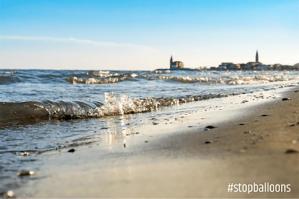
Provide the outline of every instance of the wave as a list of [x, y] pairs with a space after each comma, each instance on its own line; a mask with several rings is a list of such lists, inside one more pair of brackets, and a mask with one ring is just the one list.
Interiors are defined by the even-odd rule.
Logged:
[[73, 84], [106, 84], [117, 83], [122, 81], [129, 80], [136, 78], [138, 75], [134, 73], [126, 74], [119, 74], [101, 73], [94, 73], [93, 71], [92, 76], [93, 77], [80, 77], [74, 76], [67, 78], [67, 81]]
[[16, 103], [12, 102], [4, 102], [0, 103], [0, 123], [6, 126], [12, 124], [24, 123], [29, 122], [34, 122], [42, 120], [58, 119], [62, 120], [92, 118], [98, 118], [108, 116], [122, 115], [154, 111], [162, 107], [177, 105], [206, 99], [224, 97], [229, 96], [225, 94], [212, 94], [193, 96], [170, 97], [162, 98], [144, 98], [140, 99], [136, 98], [131, 98], [125, 95], [117, 95], [109, 93], [105, 93], [105, 99], [104, 103], [98, 102], [89, 103], [77, 101], [73, 102], [60, 101], [56, 102], [52, 101], [47, 101], [37, 102], [33, 101]]
[[19, 78], [18, 78], [12, 73], [9, 73], [5, 74], [0, 74], [0, 85], [3, 84], [8, 84], [12, 83], [19, 82]]
[[292, 80], [296, 79], [296, 76], [286, 72], [263, 72], [255, 73], [254, 71], [230, 72], [208, 71], [176, 71], [164, 70], [142, 71], [110, 71], [106, 70], [92, 71], [53, 71], [31, 70], [33, 71], [20, 70], [16, 71], [0, 70], [0, 84], [7, 84], [19, 82], [42, 83], [55, 83], [59, 82], [64, 83], [66, 82], [74, 84], [111, 84], [126, 81], [136, 81], [140, 80], [155, 81], [159, 80], [176, 83], [191, 83], [214, 84], [239, 85], [256, 84]]
[[258, 84], [274, 82], [295, 80], [294, 79], [296, 78], [287, 77], [289, 76], [279, 75], [274, 75], [276, 76], [270, 75], [257, 75], [253, 76], [227, 76], [209, 77], [205, 76], [201, 77], [181, 76], [159, 76], [158, 78], [161, 80], [169, 81], [173, 81], [183, 83], [197, 83], [216, 84], [239, 85]]
[[89, 71], [87, 77], [70, 76], [72, 77], [67, 78], [67, 81], [73, 84], [105, 84], [118, 83], [118, 82], [142, 79], [150, 81], [154, 81], [159, 80], [182, 83], [191, 83], [214, 84], [237, 85], [260, 84], [274, 82], [294, 80], [295, 78], [294, 76], [290, 76], [287, 74], [274, 74], [270, 73], [266, 74], [238, 74], [234, 73], [230, 74], [210, 73], [202, 73], [188, 75], [188, 74], [181, 75], [172, 73], [168, 70], [156, 70], [152, 71], [135, 73], [133, 72], [123, 72], [97, 71]]

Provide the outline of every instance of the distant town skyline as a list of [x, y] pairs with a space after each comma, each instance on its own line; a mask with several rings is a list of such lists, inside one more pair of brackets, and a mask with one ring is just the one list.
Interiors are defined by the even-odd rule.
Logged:
[[259, 51], [263, 63], [272, 64], [279, 63], [292, 65], [299, 62], [299, 16], [297, 12], [299, 8], [299, 1], [293, 0], [203, 0], [153, 0], [149, 1], [137, 0], [53, 0], [49, 1], [21, 0], [0, 0], [0, 68], [80, 69], [134, 69], [147, 70], [169, 66], [169, 58], [171, 54], [179, 60], [183, 60], [186, 67], [217, 66], [222, 62], [245, 63], [252, 60], [252, 52]]

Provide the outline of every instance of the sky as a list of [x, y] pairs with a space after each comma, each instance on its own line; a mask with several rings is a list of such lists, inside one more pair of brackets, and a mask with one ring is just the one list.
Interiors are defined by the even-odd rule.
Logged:
[[147, 70], [169, 66], [169, 57], [173, 55], [175, 60], [182, 60], [188, 67], [211, 66], [216, 66], [223, 62], [229, 62], [242, 63], [254, 60], [255, 51], [259, 49], [260, 61], [267, 64], [281, 63], [286, 64], [294, 64], [299, 62], [299, 0], [0, 0], [0, 68], [29, 68], [52, 69], [110, 69]]

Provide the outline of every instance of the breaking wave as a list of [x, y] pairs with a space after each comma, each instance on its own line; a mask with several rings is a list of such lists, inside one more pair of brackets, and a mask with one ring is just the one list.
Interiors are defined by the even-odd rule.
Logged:
[[14, 102], [4, 102], [0, 103], [0, 123], [5, 124], [30, 122], [34, 121], [54, 119], [66, 120], [71, 119], [98, 118], [107, 116], [111, 116], [147, 112], [158, 110], [159, 108], [169, 106], [182, 104], [190, 102], [213, 98], [226, 97], [226, 94], [211, 94], [196, 96], [190, 96], [158, 98], [145, 98], [141, 99], [131, 98], [125, 95], [115, 95], [110, 93], [106, 93], [104, 103], [98, 102], [89, 103], [77, 101], [73, 102], [60, 101], [56, 102], [52, 101], [45, 101], [39, 102], [33, 101], [16, 103]]
[[295, 78], [286, 77], [288, 76], [278, 75], [274, 76], [270, 75], [257, 75], [253, 76], [218, 76], [217, 78], [213, 77], [209, 77], [205, 76], [201, 77], [181, 76], [161, 76], [157, 77], [161, 80], [172, 81], [183, 83], [196, 83], [215, 84], [219, 84], [236, 85], [240, 85], [257, 84], [274, 82], [285, 81], [293, 80]]
[[67, 78], [67, 81], [73, 84], [106, 84], [115, 83], [123, 81], [132, 79], [137, 77], [138, 75], [134, 73], [126, 74], [110, 74], [107, 70], [107, 73], [92, 71], [94, 72], [90, 72], [91, 76], [87, 77], [80, 77], [74, 76]]
[[216, 74], [210, 73], [203, 73], [193, 72], [196, 74], [190, 75], [173, 75], [170, 70], [155, 70], [142, 73], [119, 73], [107, 71], [92, 71], [88, 72], [88, 76], [84, 77], [70, 76], [72, 77], [67, 78], [67, 81], [73, 84], [108, 84], [131, 80], [136, 79], [144, 79], [150, 81], [160, 80], [173, 82], [184, 83], [192, 83], [213, 84], [236, 85], [262, 84], [266, 83], [275, 82], [294, 80], [295, 78], [294, 76], [290, 76], [286, 74], [279, 74], [275, 75], [271, 74], [251, 74], [247, 75], [241, 74], [229, 74], [231, 75], [224, 74], [220, 74], [220, 72], [216, 72]]

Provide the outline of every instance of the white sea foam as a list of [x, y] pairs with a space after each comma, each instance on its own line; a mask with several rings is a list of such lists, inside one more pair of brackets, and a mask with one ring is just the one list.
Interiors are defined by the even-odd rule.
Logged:
[[210, 76], [212, 77], [204, 76], [193, 77], [191, 76], [159, 76], [158, 78], [161, 80], [167, 80], [179, 82], [184, 83], [197, 83], [214, 84], [218, 84], [237, 85], [260, 84], [263, 84], [273, 82], [287, 81], [294, 80], [299, 80], [299, 78], [295, 77], [291, 77], [284, 75], [274, 75], [276, 76], [268, 75], [264, 75], [244, 76], [239, 76], [236, 75], [232, 76], [220, 76], [216, 77]]

